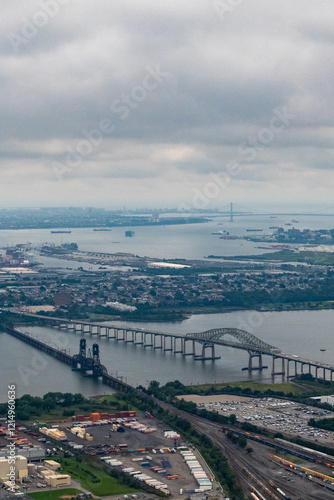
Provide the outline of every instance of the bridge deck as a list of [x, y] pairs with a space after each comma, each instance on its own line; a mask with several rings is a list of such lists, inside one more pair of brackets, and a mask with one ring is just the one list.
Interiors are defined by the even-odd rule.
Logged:
[[[88, 326], [94, 328], [108, 328], [117, 331], [123, 331], [171, 338], [180, 340], [197, 342], [203, 344], [213, 344], [219, 346], [231, 347], [237, 349], [244, 350], [253, 353], [270, 356], [274, 358], [279, 358], [327, 370], [334, 371], [334, 365], [309, 359], [295, 355], [291, 355], [283, 352], [279, 349], [264, 342], [250, 333], [243, 330], [231, 328], [218, 328], [199, 333], [191, 333], [184, 335], [173, 333], [168, 333], [157, 331], [153, 331], [140, 328], [85, 321], [68, 320], [63, 318], [51, 317], [36, 314], [28, 313], [13, 308], [8, 311], [23, 316], [29, 317], [46, 322], [58, 323], [60, 325], [74, 325]], [[238, 341], [223, 340], [221, 337], [225, 335], [234, 336]], [[136, 343], [142, 344], [140, 341]], [[181, 352], [177, 350], [174, 352]]]

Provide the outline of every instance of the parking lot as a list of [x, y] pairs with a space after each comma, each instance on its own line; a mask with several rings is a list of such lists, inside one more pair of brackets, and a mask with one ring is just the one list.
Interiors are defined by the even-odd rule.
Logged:
[[235, 414], [239, 421], [248, 422], [260, 427], [266, 428], [274, 432], [282, 432], [293, 435], [328, 444], [333, 444], [334, 440], [334, 433], [315, 428], [308, 426], [308, 421], [312, 418], [317, 419], [329, 417], [334, 418], [334, 412], [313, 407], [291, 401], [284, 400], [268, 397], [259, 399], [239, 396], [226, 395], [210, 396], [206, 396], [187, 395], [181, 397], [187, 401], [192, 401], [196, 403], [199, 408], [203, 408], [227, 416]]

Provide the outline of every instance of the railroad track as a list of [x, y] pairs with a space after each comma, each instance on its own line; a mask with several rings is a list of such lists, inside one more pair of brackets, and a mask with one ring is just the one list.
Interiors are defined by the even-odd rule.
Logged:
[[[222, 432], [222, 425], [184, 411], [176, 408], [166, 403], [155, 400], [157, 404], [170, 411], [182, 418], [189, 421], [194, 429], [200, 433], [208, 436], [216, 446], [220, 448], [227, 459], [231, 467], [235, 472], [240, 486], [246, 495], [250, 498], [250, 486], [256, 486], [256, 481], [262, 483], [271, 493], [270, 499], [276, 498], [282, 500], [284, 497], [278, 497], [269, 484], [269, 480], [272, 476], [272, 470], [265, 466], [265, 463], [258, 460], [255, 456], [251, 455], [251, 461], [247, 460], [247, 456], [243, 455], [241, 450], [235, 447], [237, 446], [229, 441]], [[334, 495], [328, 491], [324, 491], [322, 485], [311, 482], [308, 492], [304, 492], [302, 497], [300, 490], [295, 486], [275, 476], [275, 484], [294, 500], [310, 500], [330, 498], [334, 500]], [[256, 480], [254, 484], [249, 479], [245, 477], [245, 469], [249, 470]], [[269, 495], [262, 491], [264, 497]], [[266, 442], [258, 443], [265, 446]], [[314, 489], [320, 490], [315, 494]], [[267, 473], [262, 470], [267, 468]]]

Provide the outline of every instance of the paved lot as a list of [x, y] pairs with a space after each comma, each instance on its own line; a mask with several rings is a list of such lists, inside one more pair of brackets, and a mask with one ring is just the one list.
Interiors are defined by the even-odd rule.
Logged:
[[[84, 430], [93, 436], [93, 440], [89, 441], [80, 438], [71, 433], [69, 429], [73, 424], [71, 423], [61, 424], [62, 431], [64, 430], [70, 441], [84, 446], [83, 452], [93, 454], [97, 453], [96, 458], [106, 456], [121, 444], [127, 444], [129, 449], [135, 450], [146, 448], [153, 448], [153, 450], [144, 452], [119, 453], [110, 456], [122, 462], [122, 465], [116, 467], [117, 469], [132, 468], [166, 484], [174, 499], [175, 498], [184, 498], [186, 489], [197, 489], [198, 485], [181, 455], [177, 449], [180, 445], [188, 447], [190, 445], [181, 439], [175, 440], [164, 437], [164, 430], [171, 430], [163, 424], [156, 420], [149, 420], [144, 418], [136, 419], [142, 423], [151, 426], [156, 429], [154, 432], [146, 434], [126, 427], [124, 433], [112, 432], [112, 425], [107, 424], [98, 426], [88, 427]], [[209, 478], [213, 475], [197, 451], [191, 448]], [[166, 475], [162, 475], [149, 470], [154, 466], [163, 467], [166, 471]], [[212, 493], [217, 497], [217, 488], [220, 486], [214, 481]], [[167, 475], [177, 475], [180, 477], [171, 481], [166, 478]], [[142, 462], [150, 462], [150, 467], [141, 467]], [[167, 450], [176, 449], [176, 453], [171, 453]], [[137, 458], [143, 459], [139, 461], [133, 461]], [[180, 490], [184, 491], [180, 496]]]
[[246, 421], [274, 432], [282, 432], [330, 445], [334, 445], [334, 433], [314, 428], [308, 426], [308, 420], [311, 418], [317, 419], [329, 417], [334, 418], [334, 412], [313, 407], [291, 401], [283, 400], [269, 397], [261, 399], [229, 395], [203, 396], [191, 395], [181, 396], [185, 401], [192, 401], [196, 403], [198, 407], [217, 412], [222, 415], [228, 416], [232, 414], [236, 415], [239, 421]]

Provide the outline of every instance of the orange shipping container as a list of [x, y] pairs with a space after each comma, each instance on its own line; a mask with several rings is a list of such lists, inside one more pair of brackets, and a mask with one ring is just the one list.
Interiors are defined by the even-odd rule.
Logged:
[[90, 421], [97, 421], [101, 419], [100, 413], [91, 413], [90, 419], [92, 420]]

